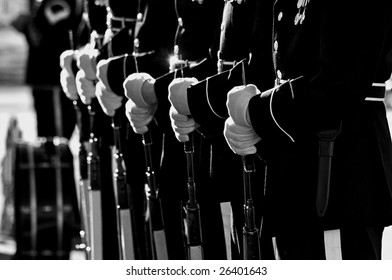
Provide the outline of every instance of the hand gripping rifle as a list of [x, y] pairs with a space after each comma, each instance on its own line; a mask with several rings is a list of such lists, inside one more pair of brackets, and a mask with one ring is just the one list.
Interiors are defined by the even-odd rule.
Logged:
[[[102, 211], [101, 196], [100, 159], [98, 151], [100, 143], [99, 139], [96, 137], [94, 132], [95, 128], [95, 115], [99, 104], [95, 97], [87, 107], [89, 118], [89, 130], [90, 132], [88, 145], [89, 150], [87, 154], [87, 170], [88, 184], [87, 199], [87, 219], [89, 224], [87, 228], [89, 229], [89, 236], [91, 251], [90, 255], [93, 260], [103, 260], [103, 248], [102, 225]], [[82, 70], [87, 69], [90, 65], [91, 61], [80, 55], [77, 67]]]
[[[194, 136], [193, 132], [189, 134], [189, 140], [184, 143], [184, 151], [186, 156], [187, 168], [187, 178], [188, 200], [186, 204], [186, 214], [187, 236], [187, 243], [188, 259], [193, 260], [200, 260], [204, 259], [202, 237], [200, 214], [200, 208], [196, 198], [196, 186], [194, 172]], [[188, 62], [181, 59], [181, 57], [178, 53], [178, 47], [176, 46], [174, 50], [174, 55], [176, 63], [171, 66], [170, 70], [175, 71], [177, 67], [179, 67], [178, 71], [181, 71], [181, 77], [183, 77], [183, 68], [188, 66]]]
[[[146, 169], [146, 174], [147, 182], [149, 189], [147, 193], [148, 206], [149, 210], [150, 220], [149, 218], [153, 246], [155, 249], [155, 258], [159, 260], [167, 260], [168, 258], [167, 244], [161, 203], [160, 198], [158, 198], [158, 188], [156, 180], [155, 172], [153, 167], [152, 154], [151, 147], [153, 143], [152, 141], [151, 126], [149, 126], [147, 132], [142, 135], [142, 141], [144, 149]], [[139, 53], [139, 40], [136, 38], [134, 41], [134, 52], [132, 53], [135, 63], [135, 67], [137, 73], [138, 71], [138, 63], [137, 58], [141, 56], [145, 55], [145, 53]]]
[[[78, 191], [79, 195], [78, 197], [79, 211], [81, 218], [81, 228], [80, 235], [82, 243], [79, 245], [79, 249], [83, 249], [85, 251], [86, 259], [91, 259], [90, 252], [91, 248], [90, 246], [89, 211], [89, 206], [87, 197], [88, 195], [88, 188], [89, 184], [87, 166], [87, 156], [88, 142], [85, 142], [81, 139], [79, 146], [78, 158], [79, 168], [79, 189]], [[77, 126], [82, 134], [90, 128], [84, 124], [84, 119], [86, 111], [83, 104], [80, 99], [72, 101], [75, 110]], [[70, 61], [64, 61], [65, 65], [65, 69], [69, 67], [69, 71], [72, 71], [75, 77], [78, 70], [76, 59], [74, 54]], [[75, 51], [75, 48], [72, 30], [69, 30], [69, 40], [71, 49]]]
[[[121, 136], [121, 132], [122, 127], [121, 123], [121, 119], [124, 114], [123, 110], [120, 108], [116, 110], [115, 114], [112, 118], [112, 125], [114, 140], [114, 145], [115, 151], [113, 156], [115, 160], [115, 166], [113, 166], [114, 190], [117, 210], [116, 217], [117, 230], [119, 246], [119, 251], [120, 259], [125, 260], [134, 260], [136, 251], [133, 229], [132, 224], [136, 224], [134, 213], [131, 208], [132, 204], [130, 200], [132, 195], [130, 195], [131, 189], [129, 185], [127, 185], [126, 174], [126, 168], [122, 150]], [[114, 57], [113, 48], [113, 40], [110, 40], [107, 44], [109, 58]], [[125, 81], [126, 75], [125, 67], [127, 54], [123, 55], [124, 63], [123, 73]], [[120, 95], [117, 91], [113, 93]], [[107, 76], [108, 72], [103, 74]], [[128, 30], [125, 34], [129, 34]], [[120, 96], [124, 96], [122, 92]]]
[[[243, 172], [244, 194], [244, 215], [245, 221], [243, 229], [243, 242], [244, 254], [243, 256], [245, 260], [256, 260], [260, 259], [259, 231], [258, 230], [255, 223], [255, 211], [253, 203], [252, 195], [252, 191], [251, 184], [252, 176], [256, 171], [254, 160], [254, 155], [248, 155], [242, 156]], [[243, 84], [246, 85], [245, 72], [245, 65], [243, 60], [242, 63], [242, 76]]]

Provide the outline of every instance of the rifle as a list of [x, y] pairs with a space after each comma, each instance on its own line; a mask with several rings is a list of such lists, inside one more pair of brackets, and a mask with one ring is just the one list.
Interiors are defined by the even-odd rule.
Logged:
[[128, 192], [131, 188], [127, 186], [126, 179], [126, 170], [125, 163], [123, 158], [120, 134], [121, 124], [121, 117], [118, 110], [112, 118], [112, 126], [114, 135], [115, 147], [116, 150], [114, 156], [116, 164], [114, 171], [114, 175], [116, 190], [115, 188], [117, 209], [117, 223], [119, 246], [120, 259], [127, 260], [135, 260], [135, 248], [132, 225], [132, 221], [134, 224], [134, 218], [131, 214], [132, 212], [130, 208], [131, 204], [128, 199]]
[[[254, 155], [248, 155], [242, 156], [243, 172], [244, 194], [244, 215], [245, 221], [243, 229], [243, 242], [244, 254], [243, 256], [245, 260], [256, 260], [260, 259], [260, 255], [259, 234], [258, 230], [255, 224], [255, 211], [253, 203], [252, 194], [251, 184], [252, 176], [256, 171], [254, 160]], [[246, 84], [245, 71], [245, 65], [243, 60], [242, 63], [242, 81], [244, 85]]]
[[[126, 168], [122, 150], [121, 135], [121, 117], [124, 116], [124, 112], [119, 109], [116, 110], [115, 114], [112, 118], [112, 125], [114, 140], [114, 152], [115, 166], [113, 166], [114, 190], [116, 202], [117, 212], [116, 218], [119, 250], [120, 259], [125, 260], [134, 260], [136, 250], [132, 224], [136, 224], [134, 213], [131, 209], [131, 204], [129, 200], [131, 197], [130, 193], [132, 189], [127, 185], [126, 178]], [[116, 40], [110, 40], [108, 43], [107, 53], [110, 58], [114, 57], [112, 42]], [[124, 34], [130, 34], [126, 27], [121, 32]], [[126, 62], [127, 54], [124, 55], [124, 65]], [[123, 96], [124, 95], [114, 91], [115, 94]], [[124, 81], [126, 77], [126, 73], [124, 71]], [[113, 38], [119, 39], [116, 36]]]
[[[82, 228], [80, 232], [80, 236], [83, 244], [80, 244], [80, 249], [84, 249], [87, 260], [91, 258], [90, 253], [91, 248], [90, 237], [91, 232], [89, 227], [90, 223], [90, 207], [88, 199], [88, 193], [89, 179], [88, 172], [87, 155], [87, 151], [89, 148], [89, 142], [80, 142], [79, 147], [78, 157], [79, 163], [79, 172], [80, 176], [79, 183], [79, 209], [81, 217], [81, 224]], [[84, 127], [82, 124], [82, 105], [80, 100], [74, 100], [73, 103], [77, 117], [77, 123], [79, 123], [79, 128], [83, 129]]]
[[[80, 231], [81, 243], [78, 248], [84, 250], [86, 259], [91, 259], [90, 252], [91, 248], [90, 246], [89, 211], [89, 206], [87, 197], [89, 184], [87, 166], [87, 156], [88, 142], [82, 142], [82, 140], [79, 144], [78, 160], [79, 164], [79, 198], [79, 210], [81, 218], [81, 229]], [[86, 128], [83, 124], [83, 105], [79, 98], [79, 100], [73, 100], [73, 106], [75, 111], [77, 124], [79, 128], [80, 132]], [[65, 62], [64, 66], [76, 76], [78, 69], [75, 54], [75, 52], [69, 64]], [[73, 36], [73, 31], [69, 29], [69, 38], [70, 48], [75, 51], [75, 48]]]
[[[153, 165], [151, 147], [153, 143], [152, 141], [151, 126], [149, 126], [148, 131], [142, 135], [142, 141], [144, 149], [146, 169], [146, 176], [148, 187], [149, 187], [146, 194], [147, 198], [149, 212], [150, 216], [149, 215], [150, 230], [152, 231], [151, 238], [152, 238], [151, 242], [155, 250], [154, 255], [155, 259], [162, 260], [168, 260], [168, 255], [165, 230], [162, 209], [160, 198], [158, 198], [158, 188], [156, 180], [155, 173]], [[138, 72], [138, 65], [137, 58], [146, 54], [139, 53], [139, 40], [135, 38], [134, 43], [134, 50], [132, 55], [134, 59], [136, 72]]]
[[101, 193], [100, 163], [100, 158], [98, 152], [99, 142], [98, 138], [94, 134], [94, 130], [93, 130], [95, 114], [95, 109], [97, 105], [97, 100], [93, 99], [88, 106], [88, 110], [90, 118], [90, 140], [89, 138], [90, 150], [87, 156], [88, 173], [89, 183], [88, 191], [90, 211], [90, 219], [91, 241], [91, 258], [94, 260], [103, 260], [103, 249], [102, 226], [102, 216]]
[[[187, 243], [188, 259], [195, 260], [200, 260], [204, 259], [202, 236], [200, 213], [200, 208], [196, 198], [196, 186], [194, 172], [194, 136], [193, 132], [189, 134], [189, 140], [184, 143], [184, 151], [186, 156], [187, 168], [187, 180], [188, 200], [186, 204], [186, 213], [187, 235]], [[175, 46], [174, 51], [174, 59], [170, 60], [176, 62], [170, 65], [170, 71], [175, 71], [177, 66], [182, 78], [184, 75], [184, 67], [189, 66], [187, 61], [182, 60], [179, 54], [178, 46]]]
[[244, 192], [244, 213], [245, 221], [243, 229], [243, 237], [244, 259], [247, 260], [256, 260], [260, 259], [260, 252], [259, 237], [258, 230], [255, 225], [255, 211], [251, 194], [251, 182], [252, 174], [256, 171], [254, 163], [254, 155], [248, 155], [246, 156], [242, 156], [243, 170]]
[[188, 141], [184, 143], [184, 150], [186, 155], [187, 167], [187, 173], [188, 181], [187, 185], [188, 189], [188, 201], [186, 204], [186, 216], [188, 239], [187, 245], [188, 247], [188, 259], [195, 260], [200, 260], [204, 259], [203, 250], [202, 237], [200, 215], [200, 209], [198, 203], [196, 199], [196, 186], [194, 178], [194, 146], [193, 141], [194, 135], [191, 133]]

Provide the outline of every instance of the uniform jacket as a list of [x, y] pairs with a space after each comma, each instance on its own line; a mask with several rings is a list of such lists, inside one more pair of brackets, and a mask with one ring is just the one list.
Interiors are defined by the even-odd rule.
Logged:
[[[192, 66], [183, 64], [183, 71], [172, 71], [156, 79], [155, 89], [159, 105], [155, 116], [160, 126], [166, 131], [172, 131], [169, 116], [170, 103], [168, 99], [168, 87], [170, 83], [174, 78], [185, 77], [194, 77], [201, 80], [216, 73], [216, 57], [218, 45], [219, 30], [223, 6], [223, 2], [219, 1], [206, 1], [200, 4], [196, 1], [184, 0], [175, 0], [175, 7], [178, 23], [176, 32], [171, 49], [174, 56], [176, 51], [178, 58], [188, 63], [192, 63]], [[180, 68], [180, 65], [175, 68]]]
[[[273, 15], [273, 55], [276, 77], [283, 85], [252, 98], [249, 104], [249, 113], [253, 127], [261, 137], [269, 168], [267, 192], [271, 222], [276, 230], [284, 230], [294, 226], [319, 226], [323, 228], [339, 228], [351, 225], [361, 226], [380, 225], [389, 226], [392, 221], [392, 148], [384, 104], [380, 102], [365, 101], [365, 97], [372, 95], [372, 82], [384, 82], [391, 75], [386, 63], [386, 54], [390, 47], [389, 43], [391, 36], [388, 29], [392, 16], [392, 3], [387, 0], [374, 1], [371, 5], [364, 1], [345, 1], [335, 5], [329, 1], [299, 0], [278, 0], [274, 2]], [[315, 204], [318, 158], [318, 139], [316, 132], [341, 126], [341, 132], [336, 139], [332, 167], [330, 197], [326, 215], [321, 218], [317, 217]], [[285, 81], [302, 77], [291, 83]]]

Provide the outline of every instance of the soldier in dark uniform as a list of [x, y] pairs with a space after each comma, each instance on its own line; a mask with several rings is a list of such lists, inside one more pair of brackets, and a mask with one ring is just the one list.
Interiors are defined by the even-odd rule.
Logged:
[[[181, 209], [186, 203], [188, 199], [187, 188], [187, 174], [183, 143], [177, 141], [170, 124], [169, 114], [170, 104], [167, 98], [169, 84], [176, 77], [195, 77], [199, 80], [216, 73], [216, 58], [220, 19], [224, 2], [207, 1], [203, 3], [187, 0], [175, 1], [178, 23], [176, 37], [172, 46], [171, 72], [155, 79], [146, 73], [128, 76], [126, 83], [129, 88], [138, 89], [139, 95], [128, 93], [132, 101], [132, 105], [127, 107], [130, 121], [136, 133], [144, 133], [149, 122], [154, 118], [159, 128], [164, 134], [164, 148], [159, 180], [164, 219], [167, 231], [167, 239], [170, 259], [182, 259], [186, 258], [182, 225], [184, 216]], [[221, 212], [218, 199], [219, 191], [208, 182], [208, 166], [204, 160], [208, 161], [206, 140], [197, 133], [194, 140], [196, 157], [199, 161], [195, 167], [196, 172], [197, 200], [200, 206], [204, 259], [225, 259], [226, 255]], [[141, 102], [140, 98], [146, 100]]]
[[283, 259], [329, 259], [329, 240], [325, 237], [334, 232], [340, 241], [341, 252], [333, 252], [335, 257], [346, 259], [380, 259], [383, 228], [392, 224], [392, 145], [383, 100], [385, 89], [373, 83], [385, 83], [391, 71], [386, 62], [386, 55], [391, 46], [391, 35], [392, 3], [387, 0], [370, 3], [363, 1], [346, 1], [338, 5], [325, 1], [300, 0], [292, 1], [270, 0], [274, 2], [273, 15], [273, 55], [276, 77], [276, 87], [262, 92], [253, 85], [234, 88], [228, 95], [228, 108], [230, 116], [225, 125], [225, 137], [233, 151], [240, 155], [263, 152], [268, 162], [267, 194], [268, 208], [265, 217], [265, 227], [272, 230], [279, 256]]
[[44, 1], [31, 1], [31, 15], [27, 18], [13, 21], [13, 25], [25, 35], [28, 46], [28, 53], [26, 73], [26, 83], [31, 86], [37, 120], [37, 136], [42, 137], [62, 136], [69, 139], [74, 131], [75, 125], [75, 117], [72, 103], [61, 91], [59, 75], [61, 70], [58, 62], [60, 54], [65, 50], [70, 48], [70, 40], [69, 31], [73, 34], [75, 47], [84, 45], [87, 41], [88, 37], [86, 25], [82, 18], [83, 5], [82, 0], [69, 0], [55, 1], [48, 0]]
[[[112, 115], [117, 110], [124, 110], [124, 103], [118, 101], [125, 97], [123, 83], [127, 76], [138, 71], [148, 72], [156, 77], [166, 72], [168, 68], [169, 47], [172, 43], [176, 24], [173, 4], [166, 1], [136, 1], [137, 7], [134, 24], [135, 28], [126, 30], [129, 40], [118, 47], [123, 48], [123, 53], [115, 53], [113, 57], [101, 61], [98, 65], [100, 76], [99, 86], [100, 90], [96, 92], [99, 98], [102, 107], [107, 115]], [[127, 179], [131, 189], [133, 208], [137, 217], [136, 226], [137, 231], [136, 235], [138, 246], [140, 246], [140, 259], [155, 259], [154, 252], [150, 239], [149, 226], [146, 222], [146, 206], [145, 187], [147, 183], [145, 157], [141, 137], [133, 132], [128, 121], [123, 121], [123, 152], [127, 170]], [[153, 124], [152, 135], [153, 139], [152, 152], [155, 169], [160, 165], [162, 134]], [[117, 36], [124, 32], [123, 28], [112, 40], [112, 51]], [[122, 114], [121, 118], [126, 119], [125, 114]], [[124, 46], [130, 46], [125, 50]]]
[[[215, 96], [225, 97], [227, 93], [233, 86], [256, 80], [262, 75], [266, 78], [258, 82], [259, 86], [267, 88], [273, 83], [272, 74], [272, 58], [269, 62], [267, 57], [262, 53], [251, 53], [251, 45], [260, 45], [267, 46], [265, 34], [259, 34], [253, 38], [251, 33], [262, 25], [270, 25], [271, 16], [266, 12], [268, 5], [257, 1], [225, 1], [218, 54], [218, 69], [220, 73], [190, 86], [187, 90], [174, 94], [170, 97], [175, 110], [173, 115], [174, 127], [179, 139], [189, 133], [191, 124], [186, 125], [186, 121], [175, 121], [176, 118], [184, 119], [183, 113], [187, 111], [186, 115], [191, 115], [194, 121], [193, 126], [209, 137], [210, 155], [209, 167], [211, 171], [209, 181], [211, 187], [220, 188], [219, 192], [224, 195], [220, 197], [221, 201], [229, 201], [232, 209], [232, 259], [243, 259], [242, 236], [244, 221], [243, 179], [241, 158], [231, 152], [225, 141], [223, 134], [224, 121], [227, 113], [223, 97], [219, 108], [209, 101], [219, 99]], [[252, 181], [253, 187], [253, 198], [256, 203], [256, 215], [257, 227], [261, 227], [262, 198], [264, 175], [264, 163], [257, 158], [256, 163], [257, 172]], [[262, 258], [271, 258], [271, 246], [262, 244]], [[246, 70], [244, 74], [241, 67], [238, 63], [244, 60]], [[187, 131], [181, 128], [187, 125]], [[260, 65], [265, 65], [261, 69]]]
[[[118, 259], [120, 255], [119, 247], [120, 235], [118, 231], [116, 220], [117, 208], [113, 182], [113, 173], [111, 148], [114, 144], [114, 136], [112, 126], [112, 119], [115, 109], [121, 106], [121, 98], [118, 107], [112, 109], [109, 115], [107, 108], [98, 103], [96, 96], [98, 85], [102, 85], [99, 81], [97, 74], [97, 63], [113, 56], [132, 52], [132, 37], [136, 22], [136, 16], [139, 3], [136, 1], [113, 1], [97, 1], [88, 3], [91, 12], [97, 12], [101, 16], [101, 10], [93, 9], [94, 4], [103, 7], [105, 11], [105, 16], [103, 22], [101, 17], [93, 17], [94, 28], [100, 26], [104, 23], [106, 27], [104, 33], [99, 27], [99, 30], [93, 29], [92, 36], [92, 44], [80, 52], [78, 57], [81, 68], [76, 77], [78, 90], [82, 100], [88, 105], [91, 101], [91, 106], [95, 111], [93, 132], [100, 140], [99, 146], [101, 185], [102, 189], [103, 237], [104, 246], [103, 247], [103, 259]], [[140, 233], [142, 239], [135, 243], [135, 258], [142, 258], [146, 253], [143, 245], [138, 244], [144, 244], [144, 236]], [[121, 144], [124, 144], [126, 136], [126, 127], [122, 127], [120, 131]], [[140, 214], [136, 220], [143, 224], [144, 215]], [[140, 229], [137, 226], [133, 225], [136, 232]], [[106, 89], [99, 87], [101, 93]], [[142, 225], [139, 232], [144, 232]], [[140, 202], [140, 199], [133, 199]], [[126, 150], [122, 152], [126, 155]], [[136, 212], [139, 207], [135, 207]], [[128, 175], [127, 179], [132, 178]]]

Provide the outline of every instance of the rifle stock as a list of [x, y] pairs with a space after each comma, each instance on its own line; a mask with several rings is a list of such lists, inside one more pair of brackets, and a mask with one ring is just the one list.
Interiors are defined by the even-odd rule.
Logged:
[[90, 137], [89, 142], [90, 146], [90, 150], [87, 157], [88, 170], [89, 186], [89, 194], [90, 216], [91, 242], [91, 256], [93, 260], [103, 260], [103, 251], [102, 228], [102, 216], [101, 193], [100, 162], [100, 158], [98, 153], [98, 149], [99, 143], [98, 138], [94, 134], [93, 129], [95, 113], [95, 108], [94, 108], [97, 104], [93, 103], [97, 101], [93, 99], [88, 107], [90, 118]]
[[[84, 250], [86, 259], [90, 259], [90, 242], [89, 217], [88, 194], [88, 188], [89, 182], [88, 178], [87, 157], [87, 148], [88, 143], [81, 142], [79, 144], [78, 158], [79, 170], [79, 179], [77, 191], [78, 191], [78, 206], [81, 219], [81, 231], [80, 229], [81, 244], [79, 245], [79, 249]], [[73, 103], [76, 115], [77, 125], [80, 130], [84, 129], [82, 122], [82, 117], [81, 104], [80, 100], [74, 100]]]
[[[142, 141], [144, 149], [145, 162], [146, 166], [146, 173], [145, 171], [148, 187], [146, 194], [149, 212], [149, 218], [150, 230], [152, 231], [151, 238], [152, 238], [151, 242], [152, 246], [155, 250], [153, 253], [155, 259], [162, 260], [168, 260], [168, 254], [165, 230], [161, 202], [158, 196], [158, 190], [155, 173], [153, 166], [151, 147], [153, 143], [152, 141], [151, 126], [150, 124], [147, 132], [142, 135]], [[134, 59], [134, 63], [136, 72], [139, 72], [138, 57], [145, 55], [139, 52], [140, 42], [138, 38], [135, 38], [133, 42], [133, 51], [132, 56]]]
[[151, 127], [149, 129], [146, 133], [142, 135], [142, 141], [144, 149], [146, 166], [146, 176], [149, 189], [147, 193], [148, 205], [150, 213], [150, 227], [152, 231], [152, 243], [155, 249], [155, 255], [156, 259], [168, 260], [168, 255], [166, 239], [162, 209], [161, 202], [158, 196], [158, 191], [155, 173], [153, 166], [151, 148], [152, 144]]
[[200, 260], [204, 259], [202, 240], [201, 226], [200, 217], [200, 211], [199, 206], [196, 199], [196, 186], [194, 178], [194, 160], [193, 156], [194, 150], [193, 137], [193, 133], [190, 133], [188, 141], [184, 143], [184, 149], [186, 157], [187, 162], [188, 192], [188, 201], [186, 205], [186, 216], [188, 239], [188, 258], [192, 260]]
[[244, 187], [244, 208], [245, 224], [243, 228], [243, 237], [244, 259], [247, 260], [256, 260], [260, 259], [260, 250], [258, 229], [256, 228], [255, 221], [255, 212], [253, 202], [251, 195], [251, 175], [256, 171], [254, 161], [254, 156], [252, 155], [242, 156], [243, 169]]
[[127, 187], [126, 178], [126, 169], [121, 146], [120, 130], [121, 126], [119, 113], [118, 110], [112, 120], [112, 125], [116, 151], [114, 157], [116, 164], [114, 171], [114, 176], [116, 191], [115, 189], [117, 204], [117, 222], [120, 259], [127, 260], [135, 260], [135, 246], [132, 227], [132, 218], [130, 206], [128, 199], [128, 190], [131, 190]]

